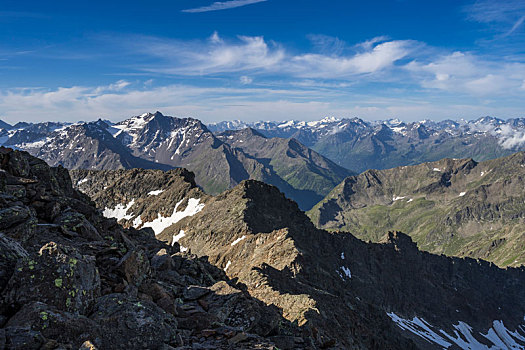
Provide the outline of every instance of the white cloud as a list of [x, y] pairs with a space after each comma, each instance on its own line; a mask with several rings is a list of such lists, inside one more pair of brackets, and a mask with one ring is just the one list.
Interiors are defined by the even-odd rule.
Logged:
[[445, 104], [438, 102], [430, 103], [425, 99], [387, 98], [364, 96], [354, 99], [337, 91], [303, 87], [299, 90], [248, 88], [206, 88], [187, 85], [172, 85], [143, 89], [143, 83], [137, 83], [137, 88], [132, 84], [118, 91], [110, 91], [109, 87], [114, 84], [97, 87], [83, 87], [77, 86], [52, 90], [34, 89], [14, 89], [0, 93], [0, 109], [3, 113], [0, 118], [9, 122], [23, 120], [29, 122], [95, 120], [101, 117], [116, 121], [148, 111], [159, 110], [168, 115], [181, 116], [192, 116], [207, 122], [236, 119], [249, 121], [264, 120], [283, 120], [288, 119], [315, 120], [326, 115], [345, 117], [361, 117], [367, 119], [384, 119], [388, 117], [398, 117], [404, 120], [419, 120], [430, 117], [434, 119], [453, 118], [474, 118], [483, 115], [516, 116], [522, 115], [522, 109], [518, 107], [487, 106], [478, 104]]
[[146, 71], [167, 74], [197, 76], [255, 70], [273, 70], [285, 57], [284, 50], [277, 45], [267, 43], [262, 37], [239, 36], [237, 42], [226, 42], [215, 32], [206, 42], [185, 42], [177, 40], [164, 40], [156, 38], [142, 37], [131, 40], [132, 49], [137, 50], [142, 54], [159, 58], [161, 62], [151, 65], [137, 68]]
[[292, 70], [297, 76], [311, 78], [341, 78], [354, 75], [375, 73], [391, 67], [397, 61], [408, 56], [411, 50], [411, 41], [391, 41], [383, 43], [377, 45], [367, 51], [350, 56], [329, 56], [317, 54], [307, 54], [291, 58], [293, 65]]
[[406, 69], [414, 74], [416, 81], [419, 81], [420, 85], [426, 88], [442, 90], [448, 92], [457, 92], [464, 93], [475, 96], [507, 95], [513, 95], [520, 94], [521, 87], [525, 78], [525, 64], [521, 63], [507, 62], [504, 59], [500, 61], [493, 61], [479, 57], [469, 53], [455, 52], [454, 53], [443, 55], [432, 61], [423, 63], [415, 60], [406, 65]]
[[355, 75], [379, 73], [390, 68], [398, 61], [408, 56], [418, 44], [414, 41], [400, 40], [381, 42], [379, 37], [362, 45], [357, 45], [357, 52], [344, 55], [338, 53], [342, 51], [340, 41], [335, 38], [316, 36], [316, 48], [320, 49], [319, 44], [325, 52], [332, 45], [333, 49], [325, 54], [317, 53], [292, 54], [279, 45], [260, 36], [239, 36], [237, 41], [226, 41], [215, 32], [207, 41], [195, 42], [185, 42], [174, 40], [163, 40], [156, 38], [136, 38], [130, 41], [133, 50], [137, 50], [142, 54], [158, 58], [160, 62], [146, 66], [136, 67], [141, 70], [164, 74], [194, 76], [201, 76], [223, 74], [238, 72], [249, 72], [261, 74], [281, 74], [301, 78], [347, 79]]
[[215, 2], [210, 5], [197, 8], [182, 10], [182, 12], [191, 13], [197, 13], [213, 11], [230, 9], [240, 7], [257, 3], [266, 1], [268, 0], [232, 0], [230, 1], [226, 1], [220, 2], [222, 1]]
[[[108, 85], [109, 86], [104, 86], [98, 87], [95, 91], [95, 93], [99, 93], [105, 91], [120, 91], [122, 90], [131, 84], [130, 82], [124, 80], [120, 80], [116, 82]], [[144, 83], [147, 85], [152, 83], [148, 81]]]
[[250, 77], [246, 76], [241, 76], [240, 79], [240, 83], [244, 85], [251, 84], [253, 81], [254, 80]]

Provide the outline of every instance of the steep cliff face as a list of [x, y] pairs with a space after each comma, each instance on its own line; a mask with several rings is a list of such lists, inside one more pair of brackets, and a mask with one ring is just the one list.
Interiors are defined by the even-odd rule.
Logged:
[[313, 222], [322, 229], [349, 231], [363, 239], [378, 241], [382, 236], [380, 232], [389, 229], [401, 230], [408, 233], [417, 243], [419, 248], [435, 253], [486, 259], [502, 266], [519, 266], [525, 263], [525, 253], [522, 248], [525, 241], [524, 223], [525, 201], [523, 190], [525, 175], [525, 154], [520, 152], [510, 156], [479, 163], [469, 159], [460, 160], [446, 159], [436, 162], [384, 170], [372, 170], [346, 179], [308, 213]]
[[[244, 286], [230, 281], [222, 270], [209, 264], [207, 259], [180, 253], [178, 244], [167, 245], [155, 239], [152, 229], [125, 229], [113, 219], [104, 218], [87, 196], [73, 189], [68, 171], [61, 167], [54, 168], [27, 153], [0, 147], [0, 349], [139, 349], [208, 348], [273, 349], [277, 346], [302, 347], [315, 343], [313, 339], [282, 317], [278, 309], [249, 296]], [[194, 187], [193, 174], [178, 169], [165, 178], [186, 183], [185, 189]]]
[[[148, 181], [167, 193], [181, 191], [181, 196], [173, 197], [169, 205], [189, 205], [191, 199], [198, 198], [203, 206], [187, 215], [179, 215], [178, 219], [157, 234], [157, 238], [199, 256], [207, 256], [209, 262], [243, 285], [251, 296], [267, 304], [277, 305], [286, 321], [298, 325], [318, 347], [407, 349], [412, 348], [479, 348], [495, 346], [506, 348], [525, 346], [524, 320], [525, 310], [525, 270], [521, 268], [500, 269], [492, 264], [479, 260], [439, 256], [419, 251], [410, 237], [399, 232], [383, 232], [379, 243], [366, 243], [347, 233], [332, 233], [316, 228], [295, 203], [289, 200], [276, 188], [257, 181], [244, 181], [234, 188], [214, 197], [201, 195], [190, 179], [186, 187], [180, 185], [164, 186], [152, 178]], [[119, 186], [120, 180], [109, 186], [121, 187], [118, 196], [123, 195], [134, 186]], [[129, 210], [124, 214], [133, 216], [121, 222], [129, 224], [140, 211]], [[100, 196], [97, 200], [101, 209], [105, 202]], [[144, 172], [144, 176], [152, 176], [155, 172]], [[116, 177], [131, 179], [131, 170], [126, 177]], [[161, 180], [160, 172], [153, 178]]]

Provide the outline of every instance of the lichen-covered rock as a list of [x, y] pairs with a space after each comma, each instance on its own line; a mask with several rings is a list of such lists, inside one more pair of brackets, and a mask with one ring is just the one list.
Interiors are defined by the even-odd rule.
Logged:
[[102, 348], [125, 349], [158, 349], [164, 344], [170, 344], [177, 345], [177, 321], [172, 315], [166, 312], [150, 301], [138, 300], [134, 300], [123, 294], [108, 294], [98, 299], [90, 318], [95, 321], [104, 329], [112, 330], [102, 334]]
[[76, 212], [72, 210], [69, 210], [62, 213], [55, 219], [54, 223], [61, 226], [63, 230], [67, 231], [71, 236], [79, 236], [86, 239], [91, 240], [102, 240], [102, 238], [95, 227], [87, 220], [83, 214]]
[[94, 257], [80, 254], [77, 249], [50, 242], [41, 248], [38, 254], [34, 254], [19, 260], [15, 268], [15, 272], [9, 282], [5, 292], [8, 303], [14, 306], [23, 305], [32, 301], [42, 301], [61, 310], [84, 314], [88, 312], [95, 299], [100, 293], [100, 280]]
[[33, 331], [37, 332], [47, 339], [52, 339], [61, 344], [73, 346], [73, 348], [77, 348], [85, 341], [91, 339], [97, 343], [101, 342], [100, 334], [101, 332], [100, 328], [95, 322], [84, 316], [63, 311], [49, 305], [39, 302], [34, 302], [25, 305], [10, 319], [7, 325], [8, 327], [29, 328]]

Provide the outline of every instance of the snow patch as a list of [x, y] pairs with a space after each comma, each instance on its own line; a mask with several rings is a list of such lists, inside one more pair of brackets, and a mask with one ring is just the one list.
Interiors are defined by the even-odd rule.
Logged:
[[133, 198], [127, 205], [121, 204], [117, 204], [113, 209], [105, 207], [103, 211], [103, 216], [107, 218], [116, 218], [118, 222], [119, 221], [123, 219], [129, 220], [134, 216], [132, 215], [127, 215], [127, 211], [134, 205], [135, 201]]
[[406, 198], [405, 196], [394, 196], [392, 200], [395, 201], [400, 200]]
[[231, 246], [235, 246], [238, 243], [246, 238], [246, 237], [244, 234], [243, 236], [237, 239], [233, 242], [232, 241]]
[[176, 242], [177, 242], [182, 238], [185, 236], [185, 232], [184, 230], [180, 230], [178, 235], [173, 235], [172, 246], [174, 246]]
[[339, 267], [341, 268], [341, 269], [348, 278], [351, 278], [351, 274], [350, 269], [344, 266]]
[[223, 269], [226, 273], [226, 271], [231, 264], [231, 262], [229, 259], [224, 269]]
[[341, 255], [341, 259], [344, 260], [345, 258], [344, 252], [342, 252]]
[[[454, 345], [462, 349], [478, 350], [479, 349], [523, 349], [525, 344], [525, 337], [517, 330], [513, 332], [507, 329], [504, 325], [502, 321], [498, 320], [493, 321], [493, 326], [488, 330], [486, 334], [480, 333], [476, 336], [485, 338], [488, 342], [493, 343], [488, 345], [480, 342], [474, 335], [473, 327], [464, 322], [460, 321], [455, 325], [453, 325], [454, 330], [452, 335], [441, 329], [437, 332], [432, 329], [437, 329], [421, 318], [415, 317], [411, 320], [403, 318], [392, 312], [387, 314], [401, 329], [408, 331], [422, 338], [431, 343], [437, 344], [446, 349]], [[520, 332], [524, 332], [523, 328], [519, 327]]]
[[461, 192], [459, 195], [459, 197], [461, 197], [465, 195], [467, 193], [465, 192]]
[[137, 216], [133, 221], [133, 227], [138, 228], [142, 223], [142, 221], [141, 216]]
[[194, 215], [201, 211], [204, 207], [204, 204], [199, 204], [200, 200], [201, 199], [189, 198], [187, 207], [182, 211], [178, 212], [177, 210], [180, 205], [184, 200], [179, 201], [176, 205], [171, 216], [167, 217], [163, 217], [159, 213], [157, 218], [150, 222], [146, 222], [142, 227], [151, 227], [154, 231], [156, 235], [160, 234], [163, 230], [175, 223], [186, 217], [189, 217]]
[[438, 168], [433, 168], [433, 171], [437, 172], [441, 172], [442, 171]]
[[78, 186], [82, 184], [87, 182], [89, 180], [86, 178], [81, 180], [80, 179], [77, 183], [77, 187]]
[[162, 193], [163, 192], [165, 191], [162, 189], [158, 189], [160, 190], [156, 190], [148, 192], [148, 195], [152, 195], [156, 196]]
[[452, 344], [448, 342], [442, 337], [433, 331], [429, 326], [430, 326], [425, 320], [415, 317], [411, 320], [403, 319], [392, 312], [387, 314], [392, 320], [395, 323], [402, 329], [410, 332], [426, 340], [431, 343], [436, 343], [446, 348], [450, 347]]

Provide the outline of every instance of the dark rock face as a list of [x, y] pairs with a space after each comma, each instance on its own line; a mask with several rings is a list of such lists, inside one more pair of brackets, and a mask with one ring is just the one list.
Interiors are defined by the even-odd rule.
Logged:
[[[223, 271], [209, 264], [207, 259], [180, 253], [176, 245], [168, 246], [156, 239], [150, 229], [143, 230], [125, 229], [114, 220], [104, 218], [87, 196], [73, 189], [67, 171], [62, 168], [54, 168], [24, 152], [0, 148], [0, 206], [0, 340], [0, 349], [141, 349], [204, 348], [274, 349], [271, 336], [290, 334], [305, 342], [300, 329], [282, 317], [278, 309], [252, 298], [241, 286], [227, 279]], [[9, 186], [19, 186], [16, 191], [11, 191]]]

